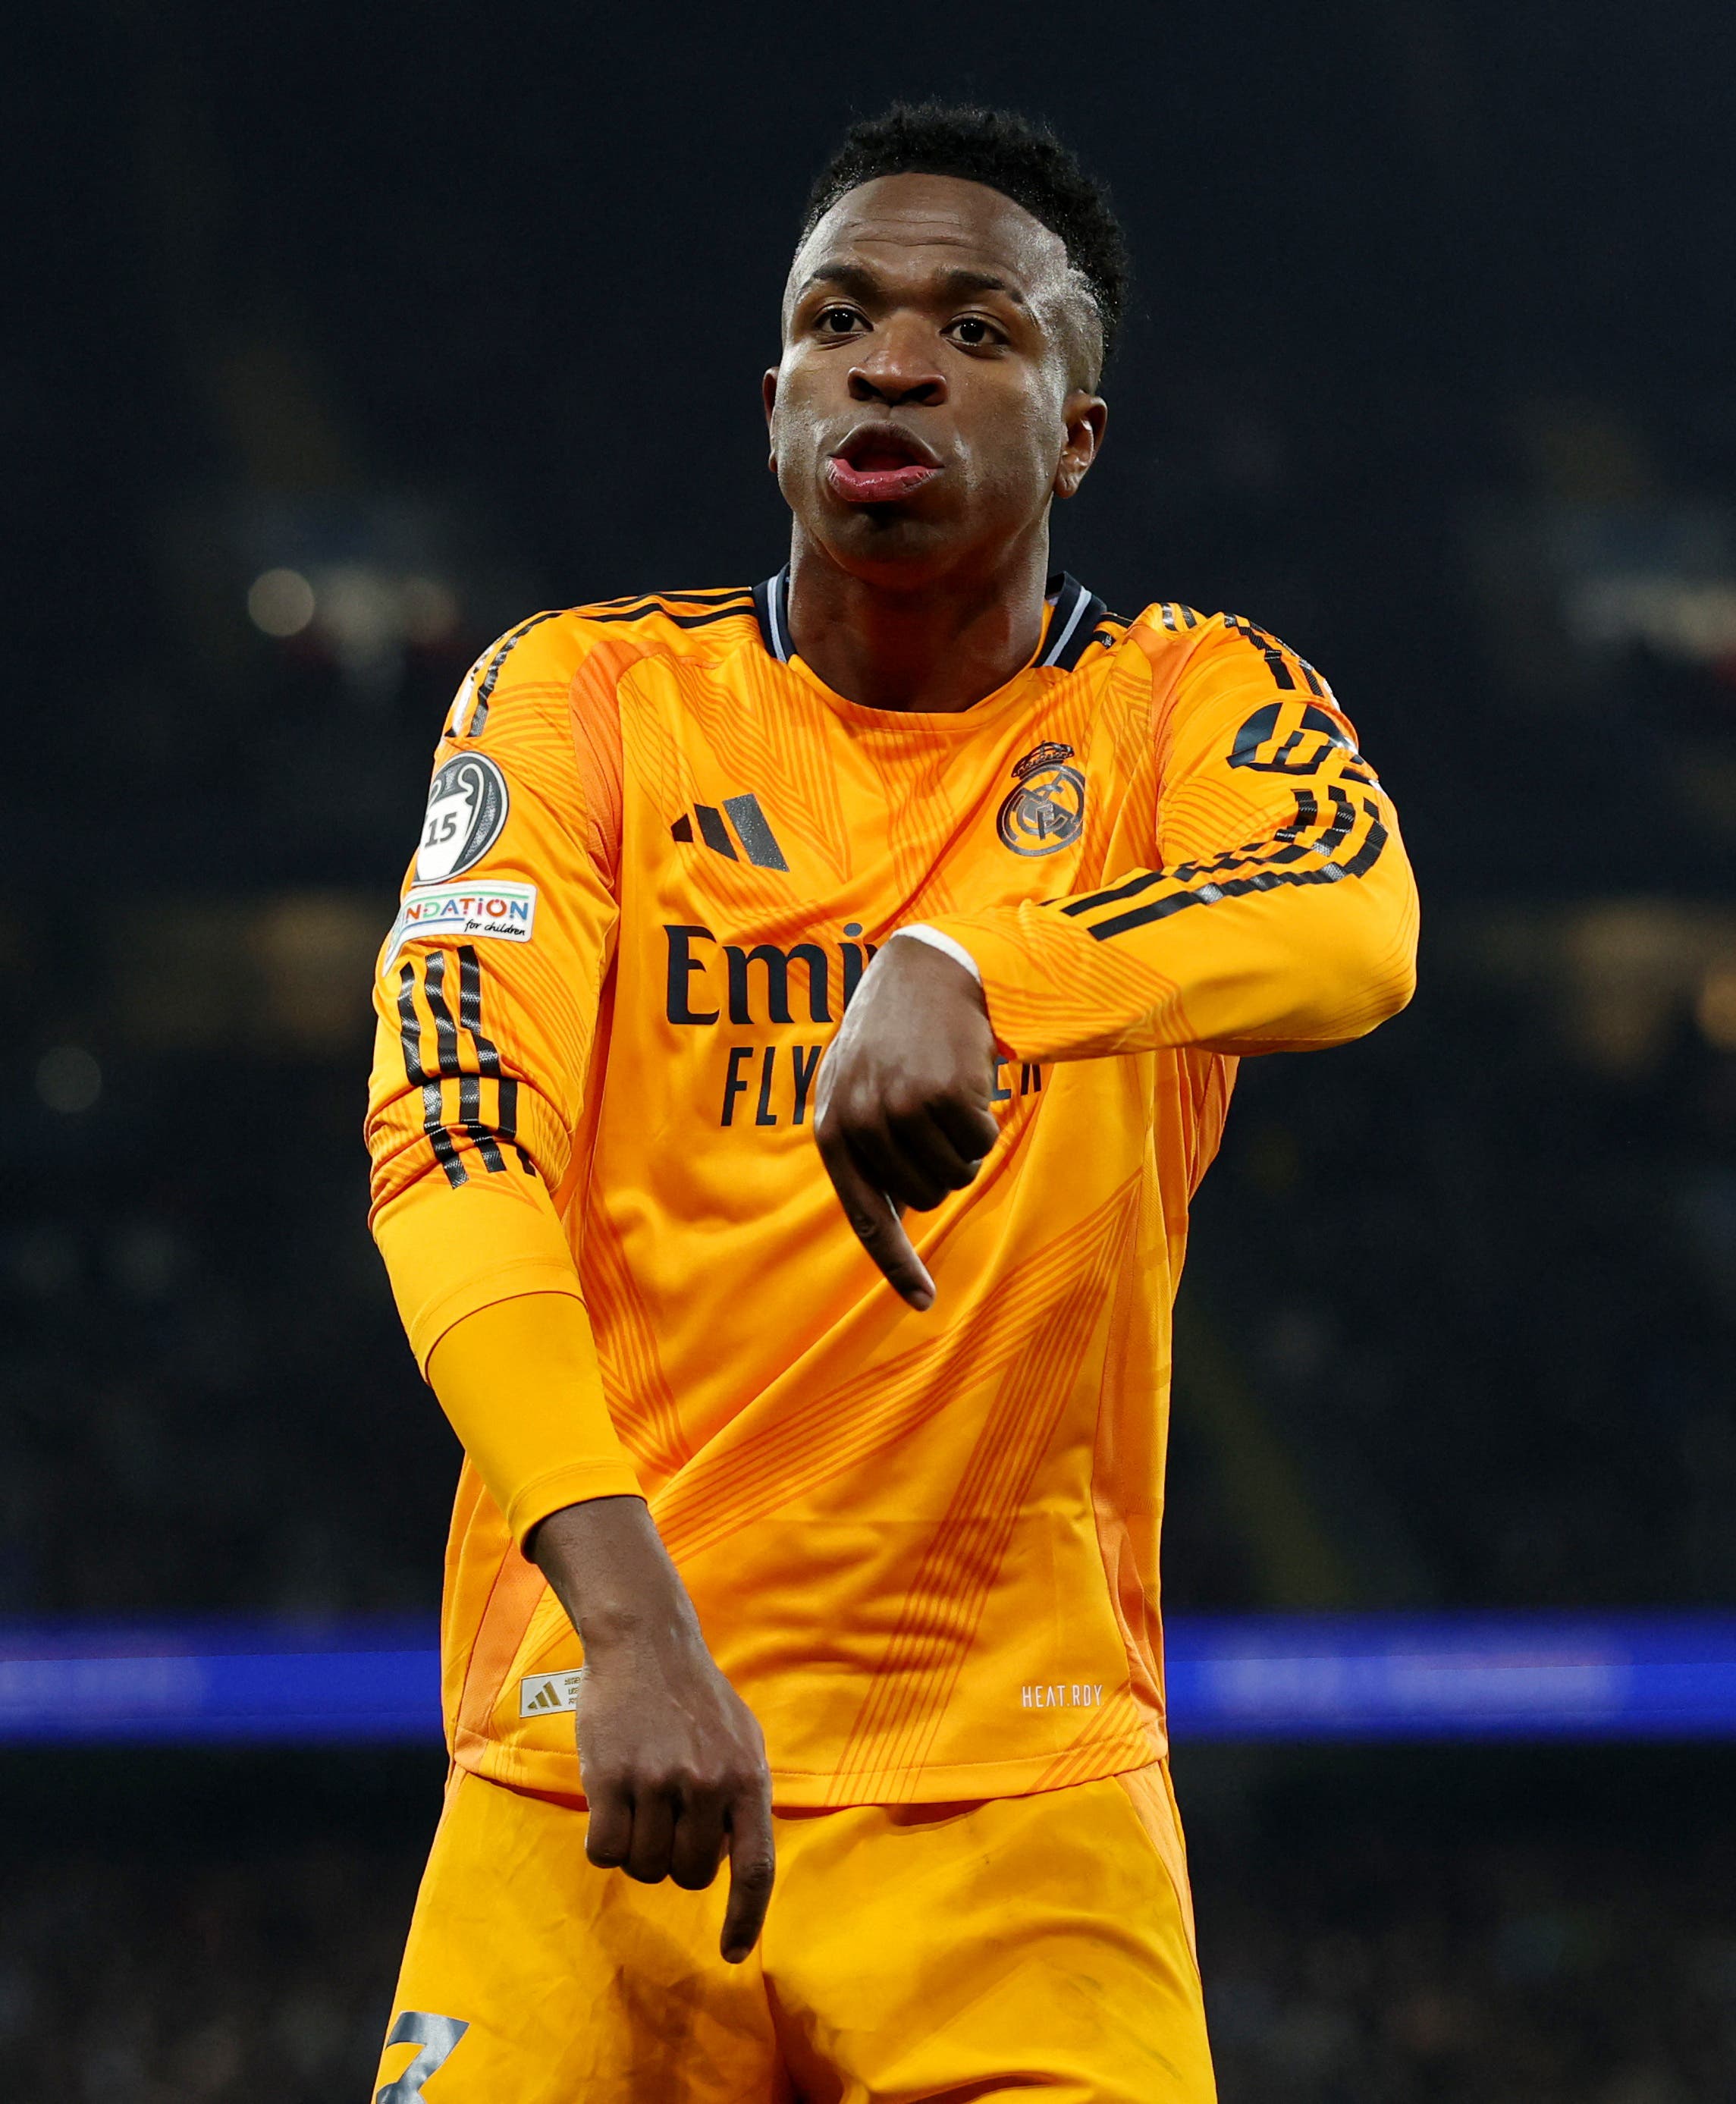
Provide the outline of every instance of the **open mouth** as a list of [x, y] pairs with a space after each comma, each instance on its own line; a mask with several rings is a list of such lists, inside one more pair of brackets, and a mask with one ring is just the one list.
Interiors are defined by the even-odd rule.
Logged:
[[941, 471], [940, 463], [921, 442], [893, 426], [859, 427], [826, 461], [826, 477], [834, 493], [846, 501], [857, 504], [896, 502], [908, 497]]

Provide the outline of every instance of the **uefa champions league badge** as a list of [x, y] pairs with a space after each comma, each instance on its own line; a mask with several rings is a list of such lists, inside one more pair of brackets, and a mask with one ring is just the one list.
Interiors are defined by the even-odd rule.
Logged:
[[1012, 770], [1017, 785], [1002, 803], [997, 818], [997, 833], [1004, 846], [1024, 857], [1047, 857], [1075, 843], [1083, 831], [1087, 784], [1081, 769], [1067, 764], [1074, 756], [1074, 748], [1065, 744], [1045, 742], [1021, 760]]
[[434, 773], [415, 867], [417, 883], [437, 883], [465, 871], [480, 861], [499, 837], [506, 822], [510, 804], [505, 780], [498, 765], [489, 756], [466, 753], [447, 761]]

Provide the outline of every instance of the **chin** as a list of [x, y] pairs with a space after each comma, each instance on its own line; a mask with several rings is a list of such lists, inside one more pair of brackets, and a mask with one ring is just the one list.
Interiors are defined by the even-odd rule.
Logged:
[[948, 568], [969, 539], [955, 522], [928, 519], [901, 506], [843, 506], [827, 504], [821, 517], [810, 524], [810, 533], [842, 568], [870, 581], [881, 583], [913, 582]]

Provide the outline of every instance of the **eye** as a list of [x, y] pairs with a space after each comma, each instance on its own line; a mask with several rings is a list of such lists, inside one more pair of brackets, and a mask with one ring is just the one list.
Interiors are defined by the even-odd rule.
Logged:
[[969, 314], [959, 317], [949, 325], [946, 333], [964, 347], [972, 349], [991, 347], [1007, 341], [1000, 330], [982, 316]]
[[864, 318], [854, 310], [847, 306], [834, 305], [821, 310], [815, 318], [815, 328], [821, 335], [836, 338], [857, 334], [866, 327]]

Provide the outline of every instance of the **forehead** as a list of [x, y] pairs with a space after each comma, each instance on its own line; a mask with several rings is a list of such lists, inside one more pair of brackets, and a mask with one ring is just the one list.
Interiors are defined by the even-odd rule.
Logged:
[[1064, 296], [1068, 283], [1066, 249], [1060, 238], [1015, 202], [986, 185], [953, 176], [906, 172], [875, 179], [848, 192], [819, 221], [794, 258], [789, 288], [794, 294], [812, 275], [839, 261], [897, 272], [899, 276], [964, 267], [987, 270], [1004, 277], [1033, 301]]

